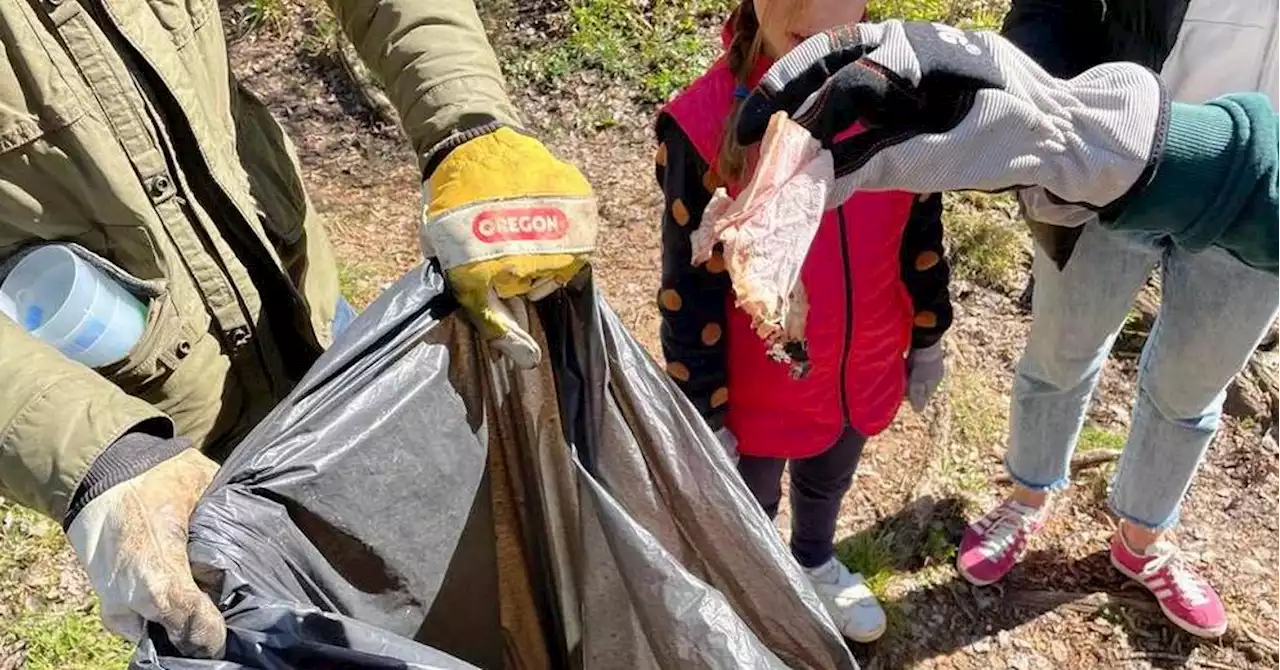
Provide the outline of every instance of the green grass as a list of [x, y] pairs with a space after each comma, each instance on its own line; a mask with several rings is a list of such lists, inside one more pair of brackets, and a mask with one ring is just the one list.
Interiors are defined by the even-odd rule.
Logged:
[[925, 561], [926, 565], [937, 564], [945, 564], [949, 565], [956, 555], [957, 548], [940, 524], [936, 522], [931, 524], [926, 534], [923, 547], [921, 549], [920, 554]]
[[1007, 6], [1007, 2], [985, 0], [876, 0], [869, 3], [867, 9], [867, 20], [872, 22], [890, 19], [899, 19], [907, 21], [935, 21], [971, 30], [998, 30]]
[[1029, 238], [1024, 225], [1016, 216], [1016, 206], [1010, 196], [975, 193], [946, 194], [946, 209], [943, 220], [953, 275], [986, 287], [1007, 292], [1017, 290], [1016, 280], [1021, 269], [1026, 265], [1028, 257]]
[[371, 269], [358, 263], [338, 261], [338, 278], [340, 291], [357, 310], [362, 309], [375, 299], [380, 292], [380, 288], [377, 274]]
[[246, 28], [251, 31], [261, 29], [274, 30], [284, 26], [284, 9], [281, 0], [245, 0], [239, 4], [239, 9]]
[[[539, 33], [544, 40], [514, 53], [504, 63], [508, 77], [518, 84], [551, 82], [581, 71], [595, 71], [635, 88], [637, 99], [648, 102], [662, 101], [694, 79], [721, 51], [717, 29], [738, 3], [734, 0], [653, 0], [647, 3], [630, 0], [568, 0], [566, 10], [549, 23], [557, 28]], [[939, 21], [971, 29], [997, 29], [1007, 4], [999, 0], [889, 0], [872, 3], [868, 11], [869, 20], [898, 19]], [[502, 0], [489, 0], [480, 6], [487, 11]]]
[[11, 634], [24, 643], [27, 656], [25, 667], [31, 670], [69, 670], [73, 669], [100, 670], [111, 668], [126, 668], [133, 649], [128, 643], [105, 632], [100, 623], [98, 611], [95, 607], [88, 611], [45, 612], [24, 614], [12, 625]]
[[719, 43], [706, 39], [706, 26], [724, 19], [736, 4], [731, 0], [657, 0], [642, 4], [626, 0], [569, 0], [560, 35], [517, 54], [506, 63], [509, 76], [518, 83], [547, 83], [584, 70], [598, 71], [621, 83], [635, 87], [638, 99], [650, 102], [662, 101], [701, 73], [720, 52]]
[[1086, 425], [1082, 430], [1077, 443], [1077, 450], [1081, 452], [1104, 451], [1120, 451], [1125, 446], [1126, 436], [1118, 432], [1090, 425]]
[[965, 447], [965, 451], [973, 451], [973, 447], [987, 447], [997, 445], [1002, 442], [1007, 429], [1008, 415], [1008, 399], [991, 385], [989, 379], [980, 372], [958, 366], [949, 373], [947, 390], [952, 408], [952, 424], [955, 440]]
[[73, 559], [58, 525], [49, 519], [0, 499], [0, 656], [21, 646], [26, 656], [26, 667], [32, 670], [55, 669], [89, 669], [124, 668], [131, 651], [131, 646], [105, 631], [100, 624], [95, 600], [91, 594], [63, 587], [63, 571], [71, 566]]
[[836, 547], [836, 557], [851, 571], [862, 575], [868, 587], [880, 602], [886, 616], [886, 635], [876, 644], [891, 648], [897, 646], [900, 636], [905, 634], [908, 629], [906, 617], [898, 601], [892, 598], [889, 589], [893, 580], [904, 578], [904, 574], [897, 569], [904, 557], [903, 553], [913, 549], [902, 544], [892, 530], [868, 530], [841, 541]]
[[[1087, 424], [1082, 430], [1077, 442], [1077, 451], [1081, 453], [1096, 452], [1120, 452], [1126, 443], [1126, 435], [1118, 432]], [[1116, 468], [1116, 463], [1110, 462], [1098, 465], [1079, 475], [1082, 485], [1092, 500], [1099, 504], [1104, 504], [1109, 494], [1109, 487]]]
[[338, 40], [339, 28], [337, 21], [326, 8], [321, 8], [316, 11], [315, 15], [304, 18], [302, 27], [303, 33], [300, 43], [302, 49], [309, 57], [331, 56], [336, 55], [339, 44]]
[[902, 644], [910, 629], [907, 612], [902, 605], [910, 592], [948, 582], [955, 578], [953, 566], [956, 548], [948, 537], [941, 521], [934, 520], [929, 526], [921, 543], [914, 531], [900, 534], [891, 526], [880, 526], [865, 530], [838, 543], [836, 547], [836, 556], [846, 567], [864, 577], [868, 587], [880, 602], [886, 614], [887, 633], [877, 644], [882, 648], [895, 648]]
[[886, 588], [895, 571], [897, 556], [895, 552], [895, 535], [890, 530], [878, 533], [864, 532], [853, 536], [841, 542], [837, 547], [837, 558], [852, 571], [862, 574], [872, 592], [879, 598], [884, 599]]
[[65, 547], [65, 540], [56, 523], [48, 518], [0, 498], [0, 572], [9, 573], [41, 566], [52, 555], [57, 553]]
[[963, 450], [955, 449], [944, 452], [941, 456], [939, 471], [942, 478], [957, 492], [971, 495], [980, 493], [986, 490], [988, 486], [988, 479], [967, 451], [959, 455]]
[[949, 372], [945, 387], [951, 406], [952, 439], [939, 450], [938, 476], [961, 500], [967, 509], [976, 509], [980, 502], [979, 497], [989, 489], [990, 482], [981, 462], [982, 455], [1000, 448], [1005, 441], [1008, 419], [1008, 400], [990, 384], [989, 379], [979, 372], [959, 366]]
[[1127, 314], [1121, 329], [1117, 336], [1113, 351], [1116, 355], [1122, 352], [1136, 355], [1142, 348], [1150, 333], [1151, 321], [1135, 305]]

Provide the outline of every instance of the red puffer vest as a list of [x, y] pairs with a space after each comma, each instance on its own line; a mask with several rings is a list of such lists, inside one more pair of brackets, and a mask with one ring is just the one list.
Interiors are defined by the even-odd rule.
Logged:
[[[915, 196], [902, 192], [856, 193], [836, 210], [826, 212], [800, 275], [810, 302], [806, 330], [812, 369], [804, 380], [791, 379], [788, 366], [769, 360], [764, 343], [753, 333], [748, 315], [731, 307], [726, 330], [729, 402], [726, 424], [739, 440], [740, 453], [757, 457], [804, 458], [818, 455], [833, 445], [847, 425], [869, 437], [891, 424], [906, 389], [904, 353], [909, 345], [913, 313], [910, 297], [901, 278], [900, 250], [903, 233]], [[708, 165], [715, 166], [736, 85], [724, 58], [667, 105], [664, 111], [676, 121]], [[754, 85], [768, 68], [762, 61], [750, 83]], [[731, 196], [739, 189], [729, 186]]]

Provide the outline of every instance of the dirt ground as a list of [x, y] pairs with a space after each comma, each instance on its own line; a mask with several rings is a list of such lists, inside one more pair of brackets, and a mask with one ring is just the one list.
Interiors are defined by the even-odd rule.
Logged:
[[[1029, 316], [1017, 306], [1017, 294], [958, 282], [955, 288], [956, 320], [948, 339], [951, 379], [938, 402], [922, 417], [905, 408], [889, 431], [873, 439], [841, 517], [839, 532], [846, 553], [864, 561], [869, 546], [885, 576], [879, 582], [894, 628], [884, 641], [854, 650], [868, 668], [1265, 668], [1277, 664], [1277, 453], [1263, 444], [1261, 427], [1228, 417], [1185, 506], [1178, 540], [1223, 594], [1232, 619], [1232, 631], [1219, 642], [1200, 642], [1164, 622], [1152, 599], [1111, 569], [1104, 549], [1113, 527], [1104, 503], [1109, 465], [1085, 471], [1055, 505], [1053, 519], [1025, 562], [1000, 587], [974, 588], [955, 575], [948, 548], [957, 541], [966, 517], [996, 501], [1004, 489], [987, 483], [999, 474], [1007, 430], [1007, 402], [1013, 371], [1029, 326]], [[330, 55], [309, 55], [303, 37], [255, 34], [238, 41], [233, 52], [237, 73], [282, 118], [298, 145], [312, 198], [329, 219], [334, 242], [360, 299], [365, 299], [416, 262], [417, 173], [413, 158], [397, 128], [378, 123]], [[652, 181], [651, 107], [634, 104], [626, 93], [587, 72], [555, 84], [512, 90], [529, 126], [561, 156], [581, 167], [599, 193], [605, 222], [595, 268], [606, 295], [634, 336], [659, 358], [657, 311], [652, 300], [658, 283], [660, 195]], [[1134, 387], [1135, 356], [1121, 351], [1109, 363], [1089, 417], [1096, 433], [1124, 436]], [[518, 35], [498, 45], [507, 53], [521, 47], [517, 16], [489, 15], [499, 34]]]
[[[1226, 637], [1216, 642], [1200, 642], [1164, 622], [1153, 600], [1110, 568], [1105, 550], [1113, 526], [1104, 504], [1109, 464], [1083, 471], [1054, 507], [1054, 517], [1024, 563], [1001, 585], [976, 589], [959, 578], [952, 567], [952, 551], [967, 518], [996, 501], [1005, 489], [991, 481], [1000, 475], [1012, 374], [1029, 326], [1029, 316], [1018, 306], [1016, 290], [995, 290], [961, 281], [953, 287], [957, 318], [948, 338], [949, 380], [924, 416], [905, 407], [892, 427], [871, 442], [839, 522], [842, 556], [877, 574], [874, 582], [891, 617], [891, 630], [883, 641], [854, 649], [866, 668], [1274, 668], [1277, 664], [1278, 455], [1256, 422], [1227, 418], [1184, 508], [1177, 540], [1223, 594], [1233, 624]], [[311, 197], [328, 222], [348, 290], [361, 305], [418, 261], [416, 229], [420, 181], [413, 155], [398, 128], [380, 121], [356, 92], [326, 42], [317, 10], [290, 0], [283, 23], [302, 30], [255, 30], [234, 40], [233, 65], [243, 84], [263, 98], [295, 139]], [[658, 284], [660, 195], [652, 180], [650, 124], [654, 110], [588, 73], [577, 73], [554, 85], [517, 88], [512, 92], [529, 124], [562, 157], [580, 166], [599, 192], [604, 220], [595, 272], [608, 299], [635, 337], [659, 358], [657, 311], [652, 301]], [[1091, 429], [1106, 449], [1126, 433], [1136, 362], [1132, 352], [1119, 352], [1109, 361], [1090, 413]], [[506, 52], [522, 47], [515, 17], [499, 13], [488, 17], [508, 38], [498, 46]], [[72, 563], [65, 563], [61, 589], [84, 589]], [[245, 17], [227, 13], [231, 33], [239, 33]]]

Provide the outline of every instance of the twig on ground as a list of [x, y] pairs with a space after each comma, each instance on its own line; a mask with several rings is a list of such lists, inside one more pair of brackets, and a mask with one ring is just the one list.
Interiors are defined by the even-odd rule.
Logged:
[[1275, 653], [1280, 650], [1280, 645], [1266, 638], [1259, 634], [1255, 633], [1247, 625], [1240, 629], [1244, 633], [1244, 637], [1249, 638], [1249, 642], [1252, 642], [1258, 646], [1271, 653]]
[[968, 620], [970, 625], [976, 625], [978, 621], [977, 615], [972, 611], [970, 607], [958, 593], [954, 586], [946, 589], [950, 594], [957, 607], [965, 616]]
[[16, 670], [25, 667], [27, 656], [25, 643], [20, 642], [15, 646], [8, 649], [0, 649], [0, 653], [4, 654], [0, 659], [0, 670]]
[[[1083, 470], [1118, 460], [1121, 452], [1115, 451], [1107, 451], [1103, 452], [1092, 453], [1072, 459], [1069, 469], [1070, 473], [1074, 475]], [[999, 484], [1009, 484], [1013, 481], [1007, 474], [996, 477], [994, 481]]]
[[[938, 403], [934, 402], [925, 417], [930, 452], [928, 457], [920, 460], [924, 465], [918, 472], [907, 474], [916, 478], [914, 485], [901, 501], [900, 508], [911, 510], [911, 514], [900, 519], [897, 527], [904, 537], [902, 545], [915, 547], [921, 543], [938, 506], [936, 463], [940, 462], [936, 456], [950, 445], [951, 411], [949, 402]], [[874, 507], [877, 517], [881, 516], [879, 509]]]
[[[925, 465], [912, 489], [903, 502], [904, 508], [915, 501], [928, 499], [933, 503], [937, 503], [933, 494], [937, 488], [933, 470], [940, 450], [948, 448], [951, 441], [951, 408], [949, 402], [934, 403], [926, 415], [926, 430], [930, 447], [929, 457], [923, 461]], [[918, 506], [911, 522], [917, 532], [923, 532], [933, 514], [936, 504]]]
[[1005, 602], [1011, 605], [1029, 607], [1044, 610], [1062, 609], [1083, 614], [1090, 614], [1107, 605], [1115, 605], [1149, 613], [1156, 613], [1160, 611], [1157, 604], [1144, 599], [1139, 599], [1108, 592], [1073, 592], [1050, 590], [1018, 590], [1010, 589], [1004, 595]]
[[383, 123], [399, 126], [398, 112], [374, 80], [364, 65], [354, 47], [340, 30], [337, 36], [338, 44], [337, 53], [344, 70], [352, 83], [370, 108]]
[[1120, 660], [1145, 660], [1149, 661], [1154, 660], [1176, 661], [1185, 663], [1194, 666], [1219, 670], [1237, 670], [1237, 667], [1218, 662], [1192, 658], [1188, 656], [1178, 654], [1158, 652], [1146, 652], [1123, 657]]
[[1242, 651], [1254, 661], [1266, 660], [1273, 662], [1280, 662], [1280, 645], [1256, 633], [1248, 626], [1239, 626], [1228, 631], [1224, 640], [1237, 650]]

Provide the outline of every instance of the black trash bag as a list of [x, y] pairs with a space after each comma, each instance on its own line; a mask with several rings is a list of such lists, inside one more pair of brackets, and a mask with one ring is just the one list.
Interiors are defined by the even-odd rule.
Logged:
[[437, 267], [410, 272], [360, 316], [290, 395], [231, 453], [192, 516], [189, 550], [195, 576], [223, 611], [228, 625], [227, 655], [220, 661], [182, 659], [157, 626], [150, 627], [130, 667], [176, 670], [324, 668], [540, 669], [781, 668], [858, 670], [843, 640], [710, 430], [598, 295], [588, 276], [517, 315], [544, 347], [544, 364], [532, 371], [515, 370], [479, 340], [447, 291]]

